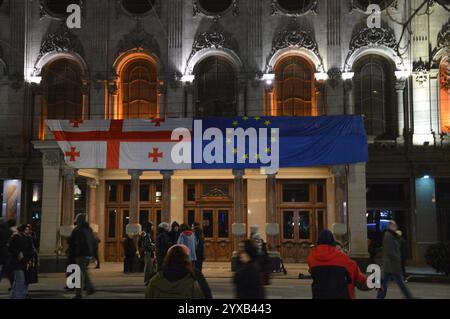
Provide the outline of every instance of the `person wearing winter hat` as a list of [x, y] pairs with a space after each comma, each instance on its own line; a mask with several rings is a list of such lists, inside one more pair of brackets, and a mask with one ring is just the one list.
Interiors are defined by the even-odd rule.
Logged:
[[169, 249], [174, 243], [171, 242], [169, 234], [170, 224], [164, 222], [158, 225], [158, 233], [156, 243], [156, 252], [157, 270], [158, 272], [162, 270], [164, 258], [165, 258]]
[[313, 248], [307, 259], [309, 270], [313, 279], [312, 287], [313, 299], [354, 299], [355, 295], [354, 288], [356, 283], [360, 283], [363, 287], [366, 283], [366, 278], [361, 272], [357, 264], [344, 253], [336, 247], [336, 242], [331, 231], [327, 230], [323, 230], [319, 235], [318, 239], [317, 246]]

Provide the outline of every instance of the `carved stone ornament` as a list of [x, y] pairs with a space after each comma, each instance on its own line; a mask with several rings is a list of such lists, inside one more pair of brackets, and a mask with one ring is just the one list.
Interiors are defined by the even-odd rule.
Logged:
[[47, 53], [54, 52], [73, 52], [77, 53], [82, 57], [84, 57], [84, 50], [80, 40], [79, 40], [77, 36], [72, 33], [67, 27], [65, 23], [62, 23], [58, 30], [56, 32], [48, 34], [43, 41], [41, 45], [40, 52], [38, 60]]
[[446, 50], [448, 54], [450, 51], [450, 18], [449, 21], [444, 25], [442, 29], [439, 33], [437, 39], [437, 45], [435, 49], [433, 51], [432, 56], [435, 57], [438, 52], [442, 50]]
[[296, 11], [289, 11], [285, 9], [279, 4], [278, 0], [271, 0], [271, 15], [282, 14], [289, 16], [300, 16], [310, 12], [313, 12], [314, 14], [318, 14], [318, 0], [312, 0], [301, 9], [302, 10]]
[[328, 83], [329, 83], [331, 87], [336, 88], [339, 82], [339, 81], [342, 77], [342, 73], [340, 69], [338, 68], [333, 68], [328, 71], [328, 76], [329, 78]]
[[160, 56], [160, 49], [159, 45], [157, 41], [153, 35], [145, 31], [140, 20], [139, 20], [134, 28], [127, 34], [123, 36], [119, 42], [116, 54], [116, 57], [125, 52], [132, 49], [146, 50], [156, 55], [156, 56]]
[[318, 45], [312, 37], [309, 32], [300, 29], [299, 25], [293, 24], [286, 30], [282, 31], [277, 34], [273, 41], [272, 48], [269, 56], [268, 61], [280, 50], [288, 48], [303, 48], [313, 52], [320, 60], [322, 66], [323, 62], [319, 52]]
[[42, 161], [43, 159], [43, 165], [46, 166], [51, 167], [55, 167], [59, 166], [60, 162], [60, 152], [58, 151], [52, 151], [50, 152], [43, 152], [43, 156]]
[[383, 46], [394, 49], [396, 45], [396, 41], [394, 33], [390, 30], [383, 28], [365, 28], [352, 38], [350, 45], [351, 54], [358, 49], [364, 47], [372, 47]]
[[413, 63], [413, 70], [416, 74], [415, 75], [416, 82], [422, 85], [426, 82], [428, 81], [428, 77], [429, 71], [428, 73], [428, 68], [425, 62], [420, 57], [419, 61]]
[[237, 53], [238, 49], [237, 43], [230, 33], [226, 32], [218, 23], [214, 23], [213, 27], [209, 30], [198, 35], [194, 41], [191, 54], [189, 58], [190, 59], [198, 52], [204, 49], [228, 49], [233, 51]]

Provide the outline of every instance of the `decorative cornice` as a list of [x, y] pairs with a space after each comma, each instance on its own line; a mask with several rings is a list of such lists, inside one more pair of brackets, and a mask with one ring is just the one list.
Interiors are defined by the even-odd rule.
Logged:
[[442, 30], [439, 33], [437, 39], [437, 45], [435, 49], [433, 51], [432, 56], [435, 57], [438, 52], [443, 49], [450, 51], [450, 18], [447, 23], [443, 26]]
[[364, 47], [376, 47], [383, 46], [394, 49], [396, 45], [396, 41], [394, 33], [391, 30], [383, 28], [365, 28], [359, 32], [352, 39], [350, 45], [350, 54], [351, 54], [358, 49]]
[[320, 63], [323, 64], [323, 62], [319, 52], [318, 45], [309, 32], [301, 30], [299, 26], [295, 24], [292, 25], [287, 28], [289, 29], [279, 32], [273, 41], [272, 48], [269, 56], [268, 61], [280, 50], [288, 48], [303, 48], [312, 52], [320, 59]]
[[123, 36], [119, 42], [116, 54], [116, 57], [125, 52], [132, 49], [146, 50], [154, 54], [159, 57], [160, 55], [160, 48], [158, 43], [154, 36], [145, 31], [142, 25], [141, 21], [138, 21], [134, 29], [133, 29], [127, 34]]
[[318, 14], [318, 0], [311, 0], [309, 4], [302, 10], [298, 12], [293, 12], [285, 10], [278, 2], [278, 0], [272, 0], [271, 5], [271, 15], [282, 14], [289, 16], [293, 16], [296, 17], [312, 12], [315, 14]]
[[41, 44], [40, 53], [37, 61], [43, 56], [48, 53], [53, 52], [71, 52], [78, 53], [82, 57], [84, 57], [84, 50], [80, 40], [79, 40], [77, 36], [72, 33], [67, 27], [65, 23], [62, 23], [58, 30], [56, 32], [48, 34]]
[[238, 53], [238, 46], [236, 41], [229, 32], [227, 32], [222, 28], [220, 24], [216, 22], [209, 30], [198, 35], [194, 41], [191, 54], [189, 60], [196, 54], [200, 51], [206, 49], [228, 49]]

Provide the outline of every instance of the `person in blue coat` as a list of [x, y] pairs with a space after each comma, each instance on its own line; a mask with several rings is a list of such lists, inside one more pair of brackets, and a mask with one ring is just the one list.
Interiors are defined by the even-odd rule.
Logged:
[[180, 227], [181, 234], [179, 236], [177, 244], [187, 246], [189, 249], [189, 255], [194, 267], [195, 267], [195, 263], [197, 259], [196, 252], [196, 236], [195, 234], [187, 224], [182, 224]]

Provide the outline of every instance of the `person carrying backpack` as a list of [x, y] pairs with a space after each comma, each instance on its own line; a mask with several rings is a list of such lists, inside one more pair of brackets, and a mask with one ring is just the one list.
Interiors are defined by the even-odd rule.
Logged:
[[69, 254], [80, 268], [81, 272], [81, 288], [77, 288], [75, 298], [79, 299], [82, 298], [82, 291], [86, 290], [88, 295], [95, 293], [95, 291], [88, 272], [88, 266], [91, 260], [95, 255], [96, 240], [92, 230], [89, 225], [86, 218], [86, 214], [77, 214], [75, 224], [76, 226], [72, 232], [69, 242]]

